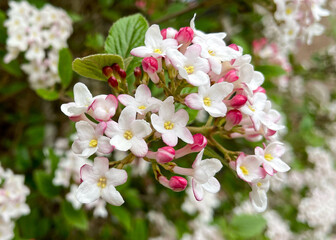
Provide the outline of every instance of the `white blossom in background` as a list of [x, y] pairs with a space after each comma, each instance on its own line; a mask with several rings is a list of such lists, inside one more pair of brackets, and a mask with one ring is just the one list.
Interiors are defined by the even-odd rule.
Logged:
[[289, 226], [281, 216], [275, 211], [271, 210], [264, 212], [263, 217], [266, 219], [267, 223], [267, 227], [266, 234], [265, 234], [269, 239], [274, 240], [280, 239], [283, 240], [292, 240], [294, 236], [293, 237], [293, 233], [290, 230]]
[[8, 19], [3, 23], [7, 29], [8, 38], [6, 43], [7, 53], [3, 60], [7, 63], [17, 58], [20, 52], [24, 52], [25, 57], [29, 62], [21, 65], [22, 70], [27, 74], [30, 85], [32, 89], [49, 88], [61, 81], [58, 75], [58, 54], [59, 50], [67, 46], [67, 40], [72, 32], [72, 21], [65, 11], [62, 9], [51, 6], [53, 5], [46, 4], [43, 8], [39, 9], [31, 5], [26, 1], [16, 2], [18, 1], [9, 1]]
[[151, 224], [159, 231], [160, 235], [158, 236], [149, 238], [149, 240], [175, 240], [177, 235], [177, 232], [173, 223], [166, 218], [164, 214], [152, 210], [148, 212], [147, 216]]

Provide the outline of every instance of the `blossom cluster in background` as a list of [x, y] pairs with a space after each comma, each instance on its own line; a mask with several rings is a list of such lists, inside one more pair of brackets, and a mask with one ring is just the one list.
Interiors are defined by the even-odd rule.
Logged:
[[15, 174], [9, 169], [5, 169], [0, 166], [0, 238], [4, 240], [8, 240], [14, 238], [14, 232], [15, 220], [22, 216], [30, 213], [30, 209], [26, 202], [26, 198], [30, 192], [29, 188], [24, 185], [24, 176]]
[[14, 1], [9, 2], [8, 18], [4, 24], [6, 26], [8, 35], [6, 47], [8, 52], [4, 59], [7, 63], [17, 58], [22, 51], [27, 62], [21, 65], [22, 70], [27, 74], [31, 88], [36, 89], [53, 87], [56, 83], [60, 82], [60, 78], [58, 74], [58, 68], [59, 50], [67, 46], [67, 40], [72, 32], [72, 21], [65, 11], [62, 9], [51, 6], [53, 5], [46, 4], [42, 9], [38, 9], [25, 1], [18, 2]]

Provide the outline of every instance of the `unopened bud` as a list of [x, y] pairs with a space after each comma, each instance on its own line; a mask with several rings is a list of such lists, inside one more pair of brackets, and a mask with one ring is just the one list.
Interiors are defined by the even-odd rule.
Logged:
[[120, 67], [119, 64], [115, 63], [111, 65], [112, 68], [115, 72], [119, 72], [120, 71]]
[[227, 130], [231, 130], [233, 126], [234, 126], [240, 123], [242, 119], [243, 115], [242, 114], [239, 110], [235, 109], [228, 111], [226, 115], [226, 124], [224, 128]]
[[205, 148], [207, 144], [207, 140], [206, 137], [199, 133], [198, 133], [194, 135], [193, 134], [194, 143], [190, 145], [191, 150], [195, 152], [198, 152]]
[[119, 76], [123, 79], [125, 79], [127, 75], [125, 70], [121, 69], [118, 71]]
[[235, 69], [232, 69], [226, 73], [224, 77], [224, 80], [230, 83], [237, 81], [240, 78], [237, 75], [237, 73]]
[[183, 191], [186, 187], [188, 183], [186, 179], [182, 177], [178, 176], [173, 176], [169, 181], [169, 187], [174, 191], [178, 192]]
[[110, 77], [112, 75], [113, 71], [112, 67], [108, 66], [104, 66], [106, 67], [103, 67], [102, 72], [106, 77]]
[[140, 78], [142, 73], [142, 72], [140, 67], [136, 67], [134, 70], [134, 75], [136, 78]]
[[184, 28], [180, 28], [179, 32], [176, 34], [175, 39], [177, 40], [179, 44], [184, 44], [191, 43], [193, 39], [194, 33], [192, 29], [193, 28], [187, 27], [182, 27]]
[[118, 82], [116, 78], [113, 76], [111, 76], [108, 80], [108, 84], [112, 87], [114, 88], [118, 86]]
[[156, 159], [158, 163], [165, 163], [169, 162], [173, 160], [175, 156], [175, 149], [171, 147], [167, 146], [165, 147], [159, 148], [157, 152]]
[[158, 63], [157, 59], [156, 59], [153, 57], [147, 57], [142, 60], [142, 66], [144, 71], [150, 74], [155, 73], [158, 69]]
[[239, 49], [237, 45], [235, 44], [231, 44], [227, 47], [229, 47], [237, 51], [239, 51]]
[[165, 29], [163, 29], [161, 30], [161, 34], [164, 40], [165, 39], [174, 38], [177, 33], [177, 31], [173, 28], [169, 27]]
[[247, 100], [247, 97], [245, 95], [237, 94], [230, 100], [230, 103], [231, 107], [235, 108], [239, 108], [245, 104]]
[[264, 88], [260, 87], [259, 87], [253, 91], [253, 93], [262, 92], [260, 93], [265, 93], [266, 95], [266, 90]]

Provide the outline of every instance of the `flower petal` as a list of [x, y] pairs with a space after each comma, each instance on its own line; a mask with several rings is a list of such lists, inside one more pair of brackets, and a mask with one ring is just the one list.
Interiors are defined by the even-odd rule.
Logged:
[[113, 205], [118, 206], [122, 205], [124, 202], [124, 201], [121, 195], [116, 189], [113, 185], [108, 185], [108, 186], [102, 189], [101, 194], [103, 199], [107, 202]]
[[208, 192], [213, 193], [217, 193], [220, 189], [220, 184], [218, 180], [214, 177], [211, 178], [204, 184], [201, 186]]
[[121, 135], [116, 135], [112, 137], [110, 141], [110, 144], [115, 147], [115, 149], [122, 151], [126, 151], [130, 149], [132, 146], [132, 145], [131, 141], [126, 139]]
[[83, 141], [84, 140], [92, 141], [90, 140], [95, 139], [95, 131], [93, 127], [88, 123], [84, 121], [80, 121], [78, 122], [77, 122], [75, 126], [76, 126], [77, 134], [78, 134], [78, 138]]
[[202, 185], [198, 183], [197, 182], [193, 177], [192, 182], [192, 187], [194, 195], [196, 200], [199, 201], [203, 200], [204, 195], [204, 191]]
[[131, 105], [135, 104], [136, 101], [134, 100], [136, 99], [131, 96], [127, 94], [121, 94], [118, 96], [118, 100], [125, 106]]
[[88, 89], [87, 86], [82, 83], [76, 83], [74, 87], [74, 100], [76, 104], [76, 105], [80, 106], [84, 106], [89, 107], [87, 106], [91, 105], [92, 99], [92, 95]]
[[190, 94], [185, 98], [185, 102], [187, 106], [193, 109], [200, 110], [202, 109], [202, 106], [203, 102], [200, 96], [198, 96], [200, 95], [196, 93], [192, 93]]
[[122, 131], [121, 130], [119, 127], [118, 123], [114, 122], [116, 121], [110, 120], [112, 121], [107, 122], [107, 126], [105, 130], [105, 134], [109, 137], [111, 138], [116, 135], [121, 134]]
[[112, 152], [113, 151], [113, 147], [110, 143], [110, 138], [104, 136], [100, 136], [102, 137], [99, 137], [98, 142], [98, 152], [102, 153], [103, 154], [108, 154]]
[[96, 200], [100, 197], [100, 190], [97, 185], [96, 183], [92, 183], [84, 181], [79, 186], [76, 192], [76, 197], [79, 202], [84, 203], [90, 203]]
[[127, 173], [125, 170], [121, 169], [111, 168], [105, 174], [106, 179], [107, 177], [107, 182], [108, 186], [110, 184], [114, 186], [118, 186], [125, 183], [127, 180]]
[[134, 108], [127, 107], [123, 109], [120, 115], [118, 122], [120, 129], [124, 130], [128, 130], [130, 128], [130, 124], [136, 119], [136, 112]]
[[193, 137], [191, 133], [187, 127], [176, 127], [175, 131], [175, 135], [185, 142], [189, 144], [193, 144], [194, 142], [194, 141]]
[[131, 126], [131, 130], [134, 136], [136, 136], [140, 138], [143, 138], [149, 135], [152, 131], [152, 130], [149, 123], [144, 120], [136, 120], [132, 122], [130, 128]]
[[138, 157], [143, 157], [147, 154], [148, 150], [148, 148], [147, 144], [144, 139], [136, 137], [131, 138], [132, 146], [130, 149], [133, 154]]
[[141, 86], [140, 84], [136, 90], [135, 95], [135, 100], [138, 102], [144, 102], [148, 101], [151, 97], [151, 92], [147, 85], [143, 84], [141, 84]]
[[173, 147], [177, 145], [178, 139], [177, 135], [172, 131], [168, 131], [170, 132], [166, 132], [162, 134], [162, 140], [169, 146]]
[[96, 157], [95, 159], [94, 157], [93, 172], [93, 173], [100, 176], [104, 176], [105, 174], [109, 169], [109, 162], [108, 158], [104, 157]]

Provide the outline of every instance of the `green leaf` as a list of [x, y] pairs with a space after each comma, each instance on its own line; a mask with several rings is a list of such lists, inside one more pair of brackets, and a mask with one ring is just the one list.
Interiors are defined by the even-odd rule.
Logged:
[[206, 147], [204, 150], [204, 155], [211, 158], [216, 158], [223, 161], [224, 159], [223, 157], [214, 151], [211, 147], [207, 146]]
[[140, 14], [136, 14], [126, 17], [122, 18], [115, 22], [109, 30], [109, 34], [106, 40], [105, 45], [105, 49], [108, 53], [117, 54], [125, 58], [131, 56], [130, 51], [134, 48], [140, 46], [144, 44], [144, 38], [148, 27], [148, 23], [144, 17]]
[[232, 220], [231, 223], [232, 230], [239, 236], [245, 239], [246, 238], [250, 238], [255, 237], [261, 234], [264, 230], [266, 226], [266, 220], [260, 215], [253, 215], [244, 214], [240, 215], [235, 215]]
[[124, 64], [123, 60], [119, 55], [109, 54], [95, 54], [97, 55], [92, 55], [82, 58], [77, 58], [73, 61], [72, 66], [73, 70], [79, 74], [85, 77], [97, 80], [105, 81], [109, 80], [107, 78], [102, 72], [103, 67], [112, 65], [113, 63], [117, 63], [122, 68], [124, 68]]
[[260, 66], [256, 66], [255, 69], [257, 71], [259, 71], [263, 73], [266, 79], [269, 78], [274, 77], [278, 77], [283, 75], [287, 73], [286, 72], [282, 67], [275, 65], [262, 65]]
[[38, 170], [34, 172], [34, 180], [40, 193], [45, 197], [50, 198], [52, 198], [58, 195], [60, 191], [60, 188], [53, 185], [52, 180], [52, 176], [42, 170]]
[[67, 222], [77, 228], [82, 230], [86, 230], [88, 227], [88, 221], [87, 217], [85, 213], [82, 209], [78, 210], [74, 209], [70, 202], [64, 201], [62, 204], [61, 209], [62, 207], [62, 212]]
[[71, 82], [72, 78], [72, 55], [68, 48], [64, 48], [59, 51], [59, 55], [58, 70], [61, 81], [63, 88], [67, 88]]
[[97, 51], [101, 51], [104, 47], [105, 37], [100, 33], [96, 33], [92, 34], [90, 33], [86, 35], [85, 46], [93, 49]]
[[123, 207], [121, 207], [109, 205], [109, 210], [112, 216], [114, 216], [127, 231], [131, 230], [131, 220], [132, 220], [130, 212], [125, 208]]
[[148, 239], [147, 225], [144, 219], [136, 218], [133, 222], [132, 227], [132, 231], [129, 232], [130, 236], [126, 239], [135, 240], [144, 240]]
[[48, 101], [53, 101], [58, 99], [59, 97], [59, 92], [58, 92], [55, 90], [41, 89], [37, 89], [36, 91], [37, 95], [38, 95], [42, 98]]

